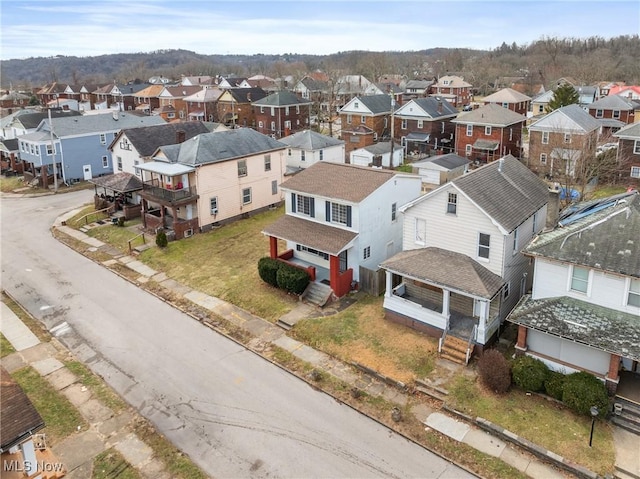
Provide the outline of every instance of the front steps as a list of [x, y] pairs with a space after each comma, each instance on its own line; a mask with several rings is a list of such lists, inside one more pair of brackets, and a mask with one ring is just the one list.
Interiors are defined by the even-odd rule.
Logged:
[[468, 341], [451, 335], [447, 335], [440, 351], [440, 357], [444, 358], [456, 363], [463, 365], [467, 365], [467, 355]]
[[328, 303], [331, 298], [333, 294], [333, 290], [328, 286], [322, 283], [318, 282], [310, 282], [306, 289], [299, 298], [302, 300], [321, 307], [323, 307]]

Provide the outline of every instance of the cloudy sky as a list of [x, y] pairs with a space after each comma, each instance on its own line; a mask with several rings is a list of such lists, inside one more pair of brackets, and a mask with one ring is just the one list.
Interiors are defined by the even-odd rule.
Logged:
[[590, 36], [608, 37], [640, 33], [640, 2], [633, 0], [578, 1], [574, 0], [539, 1], [517, 0], [503, 1], [421, 0], [411, 1], [389, 0], [383, 1], [293, 0], [289, 1], [199, 0], [41, 0], [37, 1], [3, 0], [1, 7], [1, 44], [0, 59], [61, 55], [86, 56], [126, 52], [146, 52], [162, 49], [185, 49], [204, 54], [271, 54], [294, 53], [326, 54], [349, 50], [406, 51], [437, 47], [497, 48], [504, 42], [522, 45], [547, 36], [586, 38]]

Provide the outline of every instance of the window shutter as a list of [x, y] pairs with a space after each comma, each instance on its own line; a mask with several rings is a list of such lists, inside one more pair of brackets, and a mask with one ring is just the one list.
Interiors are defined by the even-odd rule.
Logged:
[[347, 206], [347, 226], [350, 227], [352, 226], [352, 208], [351, 206]]
[[315, 198], [311, 197], [310, 200], [310, 215], [312, 218], [315, 217]]
[[330, 222], [331, 220], [331, 205], [329, 201], [326, 201], [325, 204], [325, 220], [326, 222]]
[[297, 212], [296, 211], [296, 195], [295, 193], [291, 193], [291, 201], [292, 205], [291, 208], [293, 213]]

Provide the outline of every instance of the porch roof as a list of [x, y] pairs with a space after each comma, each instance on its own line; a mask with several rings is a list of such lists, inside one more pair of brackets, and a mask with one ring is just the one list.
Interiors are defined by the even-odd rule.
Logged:
[[637, 315], [595, 305], [565, 296], [533, 300], [530, 295], [525, 295], [507, 318], [507, 321], [568, 340], [587, 345], [606, 352], [615, 354], [640, 362], [640, 324]]
[[168, 163], [157, 161], [153, 161], [142, 164], [136, 165], [138, 169], [151, 172], [168, 176], [175, 176], [195, 171], [194, 167], [189, 166], [179, 163]]
[[411, 132], [405, 137], [407, 142], [408, 141], [421, 142], [425, 142], [429, 141], [430, 135], [426, 133], [415, 132]]
[[486, 299], [492, 299], [501, 289], [504, 283], [503, 279], [466, 255], [434, 247], [404, 251], [397, 254], [383, 262], [380, 266], [393, 273], [411, 278], [451, 290]]
[[143, 189], [142, 181], [136, 176], [130, 173], [124, 172], [114, 174], [101, 177], [92, 178], [89, 182], [97, 186], [112, 190], [116, 192], [124, 193], [141, 190]]
[[479, 139], [473, 144], [473, 148], [477, 150], [491, 151], [495, 151], [497, 150], [499, 146], [499, 142], [488, 140]]
[[325, 224], [296, 217], [289, 215], [284, 215], [263, 230], [263, 234], [275, 237], [283, 240], [290, 241], [336, 256], [340, 253], [348, 248], [358, 235], [357, 233], [341, 229]]

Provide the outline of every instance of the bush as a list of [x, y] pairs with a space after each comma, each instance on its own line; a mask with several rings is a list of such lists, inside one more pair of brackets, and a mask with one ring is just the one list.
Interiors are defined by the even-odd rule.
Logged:
[[549, 375], [545, 381], [544, 386], [546, 394], [558, 400], [562, 400], [565, 380], [566, 376], [564, 374], [554, 371], [549, 371]]
[[530, 356], [523, 355], [518, 357], [513, 361], [512, 368], [512, 374], [513, 382], [520, 388], [526, 391], [531, 391], [535, 392], [544, 390], [544, 384], [549, 375], [550, 371], [546, 364], [539, 360]]
[[482, 354], [478, 361], [477, 365], [479, 376], [483, 384], [498, 394], [506, 393], [509, 389], [511, 382], [511, 374], [510, 365], [506, 358], [498, 351], [494, 349], [489, 349]]
[[295, 294], [301, 294], [306, 288], [310, 281], [309, 274], [303, 270], [289, 265], [284, 262], [279, 268], [276, 273], [277, 285], [280, 288]]
[[118, 217], [117, 224], [120, 227], [124, 227], [125, 223], [125, 217], [121, 216], [122, 217]]
[[562, 399], [566, 406], [579, 414], [590, 415], [590, 408], [594, 406], [598, 407], [600, 414], [604, 416], [608, 412], [609, 401], [608, 394], [605, 385], [597, 378], [591, 374], [584, 372], [576, 372], [565, 377]]
[[166, 234], [164, 230], [160, 230], [156, 235], [156, 245], [161, 248], [163, 248], [167, 247], [168, 243], [167, 235]]
[[277, 279], [277, 272], [280, 267], [282, 263], [275, 259], [268, 257], [262, 257], [258, 262], [258, 272], [261, 279], [272, 286], [276, 287], [278, 286]]

